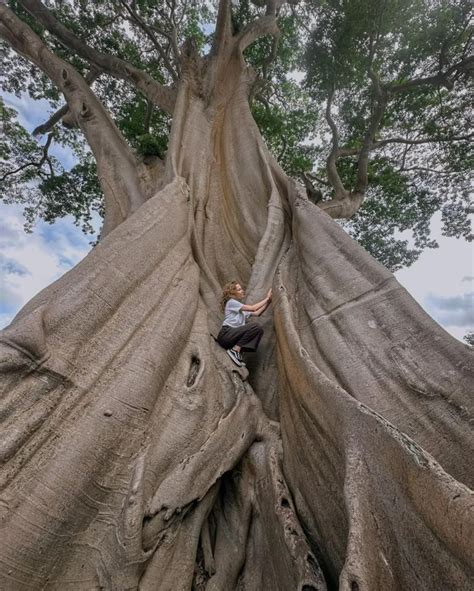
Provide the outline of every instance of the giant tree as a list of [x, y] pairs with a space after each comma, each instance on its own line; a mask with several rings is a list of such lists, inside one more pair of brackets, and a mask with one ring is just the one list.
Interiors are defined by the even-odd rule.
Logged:
[[[321, 96], [313, 90], [314, 75], [308, 72], [308, 87], [315, 100], [327, 100], [324, 109], [332, 136], [326, 163], [326, 195], [312, 184], [320, 171], [302, 175], [309, 193], [290, 175], [296, 152], [284, 171], [266, 147], [249, 105], [253, 101], [264, 106], [256, 116], [264, 132], [278, 122], [268, 116], [268, 69], [278, 49], [278, 18], [292, 13], [278, 1], [236, 5], [221, 0], [208, 46], [192, 10], [208, 11], [208, 6], [173, 2], [98, 2], [93, 5], [25, 0], [0, 5], [0, 34], [12, 49], [36, 66], [31, 89], [46, 88], [59, 108], [41, 128], [46, 133], [67, 133], [56, 125], [61, 119], [76, 139], [81, 132], [88, 142], [79, 179], [96, 166], [106, 213], [100, 241], [83, 261], [28, 303], [1, 334], [2, 404], [1, 589], [324, 589], [339, 584], [341, 589], [464, 589], [472, 576], [470, 503], [472, 480], [469, 381], [472, 377], [472, 352], [435, 325], [387, 270], [345, 232], [331, 216], [350, 215], [364, 200], [369, 180], [370, 156], [384, 140], [377, 137], [393, 93], [455, 85], [472, 66], [465, 53], [465, 35], [453, 34], [433, 72], [393, 82], [382, 69], [385, 31], [381, 17], [374, 29], [352, 35], [367, 54], [363, 69], [371, 85], [355, 94], [367, 100], [357, 120], [346, 117], [343, 102], [333, 111], [342, 77], [327, 75], [341, 63], [324, 64], [324, 47], [307, 47], [321, 57]], [[247, 285], [249, 298], [257, 298], [272, 284], [274, 296], [262, 349], [247, 369], [237, 369], [213, 340], [220, 324], [219, 297], [222, 283], [234, 278]], [[3, 176], [6, 180], [26, 170], [42, 174], [40, 193], [67, 201], [81, 192], [66, 174], [56, 175], [47, 147]], [[143, 113], [143, 134], [131, 131], [132, 113], [118, 113], [115, 96], [136, 92], [137, 110]], [[142, 37], [142, 52], [131, 51], [120, 23], [124, 20]], [[341, 146], [337, 117], [344, 125], [350, 145]], [[319, 15], [318, 26], [337, 27], [339, 21]], [[112, 31], [105, 37], [98, 34], [98, 20]], [[170, 125], [169, 139], [152, 132]], [[84, 184], [84, 191], [96, 195], [97, 187]], [[355, 165], [344, 166], [345, 157], [355, 157]], [[449, 138], [465, 139], [461, 129]]]

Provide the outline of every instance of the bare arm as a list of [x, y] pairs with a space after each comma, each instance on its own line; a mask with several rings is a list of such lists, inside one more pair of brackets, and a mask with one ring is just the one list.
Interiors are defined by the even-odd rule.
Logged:
[[259, 308], [266, 306], [269, 301], [267, 298], [266, 298], [252, 305], [246, 304], [243, 305], [241, 309], [243, 311], [255, 313]]
[[251, 316], [259, 316], [265, 312], [265, 311], [268, 307], [270, 303], [270, 300], [268, 300], [266, 304], [263, 305], [255, 311], [251, 313]]
[[[244, 304], [240, 310], [247, 312], [252, 312], [254, 315], [260, 315], [268, 306], [272, 296], [272, 290], [270, 289], [266, 297], [262, 300], [252, 305], [248, 304]], [[257, 314], [255, 313], [262, 308], [262, 310]]]

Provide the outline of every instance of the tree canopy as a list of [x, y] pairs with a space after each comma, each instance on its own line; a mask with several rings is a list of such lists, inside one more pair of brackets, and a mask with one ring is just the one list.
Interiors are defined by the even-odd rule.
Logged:
[[[138, 589], [142, 591], [305, 590], [466, 589], [472, 579], [472, 352], [433, 321], [388, 270], [346, 233], [341, 223], [392, 270], [411, 261], [429, 242], [427, 223], [434, 210], [443, 210], [448, 232], [469, 237], [462, 184], [467, 176], [469, 74], [472, 68], [465, 4], [385, 2], [219, 1], [216, 10], [206, 2], [90, 2], [20, 0], [0, 5], [0, 35], [7, 43], [4, 88], [48, 100], [52, 110], [36, 131], [44, 136], [39, 146], [19, 125], [12, 108], [1, 106], [5, 125], [3, 183], [10, 186], [7, 199], [24, 201], [32, 224], [36, 215], [52, 220], [70, 211], [86, 231], [94, 208], [105, 216], [99, 241], [83, 260], [27, 303], [0, 335], [1, 446], [0, 577], [2, 589]], [[258, 319], [266, 332], [247, 367], [236, 367], [216, 339], [223, 320], [219, 305], [223, 285], [232, 279], [247, 287], [246, 303], [259, 302], [272, 289], [269, 313]], [[72, 148], [78, 159], [71, 172], [50, 155], [53, 142]], [[396, 232], [406, 228], [415, 234], [415, 247], [405, 245]]]
[[[246, 59], [258, 72], [251, 95], [252, 113], [269, 148], [287, 174], [305, 182], [310, 197], [333, 216], [341, 219], [344, 226], [371, 254], [393, 271], [415, 261], [424, 248], [438, 246], [430, 235], [430, 221], [434, 213], [441, 210], [444, 234], [472, 240], [469, 199], [470, 177], [474, 162], [472, 143], [472, 30], [469, 23], [470, 1], [394, 0], [326, 0], [289, 3], [279, 9], [279, 38], [262, 37], [246, 49]], [[40, 3], [9, 2], [17, 14], [28, 23], [54, 53], [74, 66], [91, 86], [139, 159], [162, 158], [166, 153], [172, 113], [160, 108], [119, 68], [126, 64], [172, 88], [181, 75], [179, 56], [190, 44], [203, 55], [211, 50], [214, 33], [215, 9], [210, 3], [192, 0], [157, 3], [149, 0], [77, 2], [51, 0], [45, 3], [50, 15], [97, 53], [94, 60], [52, 34], [34, 12]], [[30, 135], [18, 122], [14, 111], [2, 104], [3, 137], [0, 170], [2, 200], [24, 204], [27, 228], [31, 229], [39, 217], [49, 222], [70, 213], [85, 232], [91, 232], [91, 212], [103, 213], [103, 199], [94, 159], [81, 132], [68, 115], [60, 92], [49, 77], [4, 45], [1, 83], [3, 91], [49, 101], [51, 116]], [[259, 2], [233, 1], [232, 24], [234, 31], [242, 30], [258, 16]], [[69, 171], [47, 151], [55, 143], [72, 150], [76, 162]], [[117, 65], [106, 63], [109, 56], [122, 62]]]

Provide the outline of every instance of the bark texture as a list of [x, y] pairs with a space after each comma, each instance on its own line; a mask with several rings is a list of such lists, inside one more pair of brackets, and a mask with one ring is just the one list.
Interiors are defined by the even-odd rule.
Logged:
[[[390, 589], [468, 589], [472, 583], [472, 409], [468, 391], [472, 380], [472, 353], [437, 326], [388, 272], [350, 238], [327, 214], [306, 199], [302, 188], [289, 181], [265, 148], [247, 105], [253, 74], [242, 59], [243, 41], [226, 37], [223, 14], [218, 51], [205, 60], [189, 51], [183, 63], [167, 160], [147, 176], [149, 198], [103, 239], [82, 262], [29, 302], [1, 334], [1, 440], [0, 589], [111, 590], [322, 590], [339, 586], [344, 591]], [[222, 284], [234, 278], [247, 285], [249, 301], [260, 298], [272, 283], [274, 298], [261, 348], [247, 369], [237, 369], [213, 339], [220, 325], [219, 297]]]

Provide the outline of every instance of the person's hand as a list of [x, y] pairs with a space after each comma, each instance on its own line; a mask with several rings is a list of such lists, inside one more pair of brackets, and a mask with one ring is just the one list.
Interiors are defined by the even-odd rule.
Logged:
[[266, 297], [268, 301], [271, 301], [272, 297], [272, 290], [271, 288], [268, 292]]

